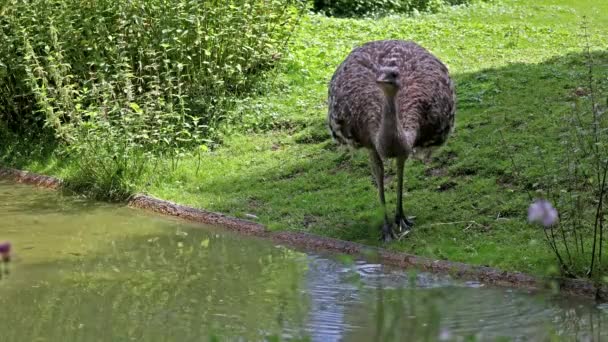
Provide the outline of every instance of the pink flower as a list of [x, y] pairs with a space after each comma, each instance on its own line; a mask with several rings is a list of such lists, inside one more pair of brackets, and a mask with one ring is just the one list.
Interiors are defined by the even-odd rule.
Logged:
[[10, 242], [2, 242], [4, 243], [0, 243], [0, 254], [2, 255], [10, 253], [11, 247], [11, 246]]
[[558, 211], [554, 208], [550, 202], [540, 199], [542, 200], [537, 200], [529, 206], [528, 213], [528, 221], [531, 223], [538, 223], [542, 224], [546, 228], [550, 227], [556, 224], [558, 220]]
[[9, 262], [10, 260], [10, 256], [11, 246], [10, 242], [2, 242], [4, 243], [0, 243], [0, 256], [4, 262]]

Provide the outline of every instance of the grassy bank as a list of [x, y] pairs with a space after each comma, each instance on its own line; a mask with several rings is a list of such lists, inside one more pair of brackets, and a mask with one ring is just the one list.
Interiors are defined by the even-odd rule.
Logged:
[[[525, 214], [529, 201], [528, 192], [543, 190], [542, 178], [556, 166], [538, 156], [559, 151], [560, 119], [570, 108], [573, 92], [583, 84], [586, 70], [581, 35], [582, 15], [589, 15], [589, 36], [598, 79], [608, 77], [608, 34], [604, 29], [608, 23], [608, 5], [601, 1], [549, 0], [537, 1], [505, 0], [449, 9], [438, 14], [413, 17], [393, 16], [378, 20], [364, 19], [332, 19], [317, 15], [305, 16], [291, 41], [289, 54], [270, 79], [267, 92], [240, 103], [225, 128], [222, 146], [184, 158], [174, 170], [168, 169], [147, 176], [144, 191], [161, 198], [241, 217], [256, 215], [258, 221], [276, 230], [299, 230], [376, 245], [381, 217], [365, 153], [339, 150], [330, 139], [325, 123], [327, 83], [336, 67], [354, 46], [370, 40], [390, 38], [413, 39], [433, 52], [448, 65], [456, 81], [459, 101], [455, 134], [427, 165], [417, 160], [407, 162], [405, 208], [407, 214], [416, 216], [416, 228], [408, 239], [390, 244], [389, 248], [426, 256], [493, 266], [505, 269], [541, 273], [554, 269], [555, 260], [539, 228], [527, 224]], [[3, 159], [14, 166], [70, 179], [77, 171], [78, 161], [51, 156], [47, 158], [21, 157], [5, 146]], [[394, 209], [394, 183], [389, 175], [388, 205]]]

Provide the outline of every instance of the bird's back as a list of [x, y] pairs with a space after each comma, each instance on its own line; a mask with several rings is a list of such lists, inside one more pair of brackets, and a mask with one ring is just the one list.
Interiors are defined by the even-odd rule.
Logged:
[[453, 84], [443, 63], [425, 49], [411, 41], [384, 40], [370, 42], [353, 50], [337, 69], [330, 82], [329, 91], [329, 125], [333, 136], [338, 142], [355, 146], [372, 147], [374, 136], [379, 129], [384, 104], [386, 100], [384, 95], [376, 83], [377, 69], [385, 66], [396, 67], [399, 71], [399, 81], [402, 88], [397, 96], [398, 112], [401, 129], [408, 130], [416, 130], [416, 141], [413, 147], [425, 147], [439, 145], [445, 142], [453, 126], [455, 107], [455, 96]]

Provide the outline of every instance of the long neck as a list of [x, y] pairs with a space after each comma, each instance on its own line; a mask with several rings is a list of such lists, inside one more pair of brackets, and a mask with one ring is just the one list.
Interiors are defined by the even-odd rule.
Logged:
[[395, 95], [385, 94], [386, 98], [382, 115], [380, 128], [376, 140], [378, 152], [385, 157], [393, 157], [402, 156], [406, 157], [411, 154], [416, 136], [415, 130], [403, 128], [405, 123], [401, 122], [398, 114], [399, 110]]
[[386, 98], [382, 115], [380, 129], [377, 142], [382, 154], [389, 155], [394, 154], [395, 150], [400, 149], [401, 141], [400, 137], [399, 120], [397, 114], [396, 96], [391, 94], [385, 94]]
[[381, 130], [383, 135], [398, 134], [397, 126], [398, 128], [397, 107], [396, 100], [396, 96], [392, 95], [386, 94], [386, 102], [384, 105]]

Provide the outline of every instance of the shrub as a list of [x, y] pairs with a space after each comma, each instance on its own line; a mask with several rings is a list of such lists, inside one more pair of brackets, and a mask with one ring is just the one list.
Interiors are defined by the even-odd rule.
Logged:
[[435, 12], [444, 6], [449, 5], [457, 5], [471, 2], [471, 0], [314, 0], [314, 10], [321, 11], [331, 16], [342, 17], [347, 17], [384, 14], [391, 13], [408, 13], [416, 11], [423, 12]]
[[[85, 161], [81, 164], [93, 184], [109, 179], [109, 187], [114, 189], [116, 178], [131, 184], [154, 156], [169, 156], [174, 165], [184, 147], [203, 144], [214, 136], [214, 127], [220, 122], [235, 98], [252, 90], [264, 72], [278, 60], [304, 6], [300, 0], [246, 0], [220, 1], [171, 0], [93, 1], [71, 0], [8, 0], [0, 9], [0, 91], [0, 126], [20, 134], [45, 128], [64, 144], [65, 152]], [[132, 186], [120, 187], [127, 191]]]

